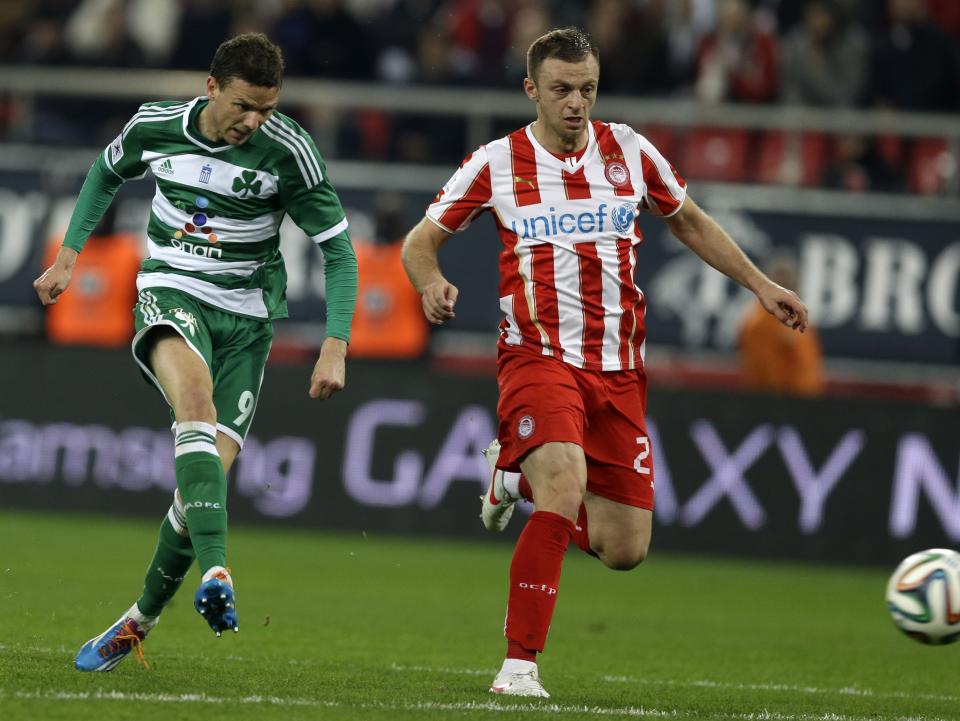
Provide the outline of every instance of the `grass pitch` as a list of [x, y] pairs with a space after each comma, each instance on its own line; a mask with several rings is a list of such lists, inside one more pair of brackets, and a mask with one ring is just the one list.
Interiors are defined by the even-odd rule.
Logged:
[[787, 721], [859, 721], [960, 719], [960, 646], [924, 648], [894, 630], [883, 605], [884, 571], [755, 563], [655, 554], [634, 573], [614, 573], [572, 548], [565, 566], [549, 647], [539, 663], [550, 700], [521, 700], [496, 697], [486, 691], [500, 660], [510, 546], [271, 530], [238, 526], [231, 529], [230, 557], [236, 583], [241, 633], [217, 640], [191, 608], [196, 572], [144, 645], [150, 669], [139, 668], [132, 655], [110, 674], [80, 674], [71, 665], [79, 644], [108, 627], [136, 597], [158, 524], [107, 518], [0, 512], [0, 719], [7, 721], [61, 719], [211, 720], [362, 719], [719, 719]]

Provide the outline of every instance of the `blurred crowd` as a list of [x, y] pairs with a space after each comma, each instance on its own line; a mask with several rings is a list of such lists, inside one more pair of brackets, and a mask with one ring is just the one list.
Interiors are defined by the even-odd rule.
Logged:
[[[960, 102], [960, 0], [5, 0], [0, 6], [0, 63], [206, 69], [218, 43], [233, 34], [253, 30], [266, 32], [284, 51], [289, 75], [368, 82], [517, 88], [525, 73], [525, 51], [531, 41], [551, 27], [572, 24], [587, 28], [601, 49], [601, 92], [639, 97], [692, 97], [704, 102], [785, 103], [827, 108], [889, 108], [920, 112], [952, 112]], [[418, 161], [425, 151], [417, 142], [425, 137], [435, 160], [444, 162], [462, 155], [462, 135], [449, 119], [442, 128], [430, 128], [431, 118], [408, 118], [413, 131], [407, 134], [404, 121], [363, 113], [336, 140], [340, 154]], [[841, 186], [878, 184], [892, 189], [906, 181], [888, 173], [889, 150], [855, 136], [838, 141], [829, 156], [854, 157], [866, 180], [842, 167], [819, 169], [821, 181]], [[85, 111], [65, 113], [69, 121], [41, 125], [34, 140], [67, 140]]]
[[958, 48], [960, 44], [960, 4], [955, 0], [5, 0], [0, 11], [0, 60], [7, 63], [74, 64], [115, 67], [206, 68], [219, 41], [235, 33], [253, 30], [266, 32], [284, 49], [289, 75], [398, 83], [448, 84], [516, 87], [525, 74], [525, 51], [531, 40], [553, 26], [575, 24], [587, 29], [601, 48], [604, 92], [642, 96], [692, 94], [705, 101], [768, 103], [780, 100], [817, 106], [881, 105], [919, 111], [947, 111], [958, 104]]

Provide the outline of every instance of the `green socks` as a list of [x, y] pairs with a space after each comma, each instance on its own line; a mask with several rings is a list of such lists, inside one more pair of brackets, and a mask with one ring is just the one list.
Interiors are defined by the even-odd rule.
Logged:
[[190, 569], [195, 556], [193, 546], [186, 528], [182, 506], [176, 498], [161, 526], [157, 547], [146, 573], [143, 593], [137, 602], [137, 606], [143, 615], [149, 617], [157, 617], [179, 588]]
[[178, 590], [196, 557], [202, 574], [214, 566], [226, 566], [226, 545], [227, 523], [225, 474], [216, 446], [216, 427], [202, 422], [184, 422], [176, 425], [175, 466], [179, 498], [176, 494], [167, 516], [161, 524], [157, 548], [148, 568], [142, 595], [136, 605], [145, 617], [157, 617]]
[[227, 513], [226, 508], [226, 480], [222, 464], [216, 448], [216, 429], [213, 425], [201, 422], [183, 422], [176, 425], [175, 464], [177, 485], [183, 504], [189, 535], [202, 574], [214, 566], [226, 566]]

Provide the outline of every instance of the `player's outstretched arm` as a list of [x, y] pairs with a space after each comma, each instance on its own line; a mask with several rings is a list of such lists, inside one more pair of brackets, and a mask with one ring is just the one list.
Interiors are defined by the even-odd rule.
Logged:
[[403, 264], [410, 280], [421, 297], [422, 308], [427, 319], [431, 324], [440, 325], [455, 317], [454, 306], [458, 297], [458, 289], [444, 277], [439, 267], [438, 256], [439, 249], [451, 234], [425, 216], [408, 234], [405, 239], [402, 252]]
[[345, 362], [347, 351], [347, 342], [341, 339], [333, 337], [327, 337], [322, 344], [320, 355], [312, 372], [309, 392], [309, 396], [314, 399], [325, 400], [344, 388], [345, 384]]
[[763, 307], [786, 326], [804, 332], [808, 323], [807, 308], [796, 293], [775, 283], [757, 268], [730, 236], [688, 196], [678, 212], [665, 220], [672, 233], [676, 237], [707, 263], [756, 294]]

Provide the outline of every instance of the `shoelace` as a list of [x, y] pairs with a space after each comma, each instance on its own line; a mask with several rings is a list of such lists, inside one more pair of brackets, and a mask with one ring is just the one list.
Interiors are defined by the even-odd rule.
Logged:
[[117, 651], [123, 650], [127, 648], [132, 648], [136, 652], [137, 664], [144, 667], [145, 669], [149, 669], [149, 664], [146, 659], [142, 647], [141, 637], [130, 629], [130, 622], [124, 625], [121, 632], [112, 638], [105, 647], [101, 648], [100, 654], [105, 657]]

